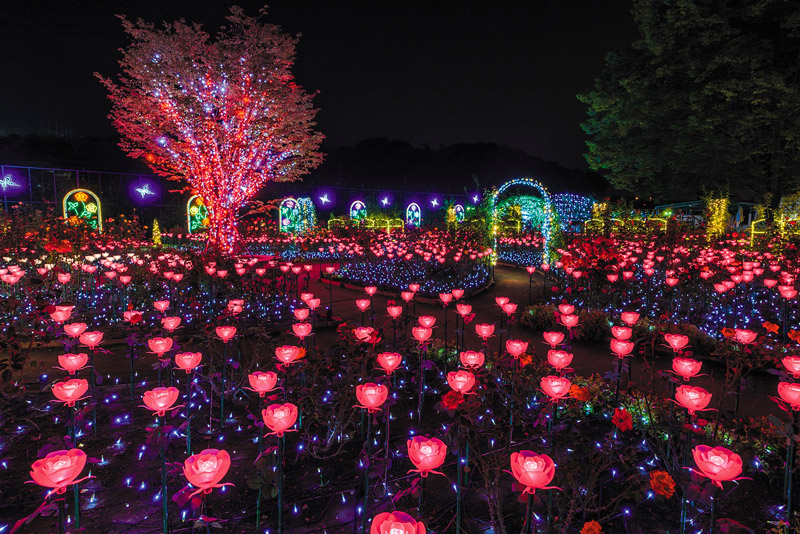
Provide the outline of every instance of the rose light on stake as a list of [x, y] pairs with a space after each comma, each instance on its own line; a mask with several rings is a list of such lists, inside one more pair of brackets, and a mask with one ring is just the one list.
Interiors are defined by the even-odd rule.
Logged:
[[511, 473], [520, 485], [525, 487], [522, 493], [528, 495], [525, 526], [527, 534], [532, 532], [532, 523], [534, 515], [533, 508], [534, 503], [533, 496], [537, 489], [561, 489], [554, 486], [548, 486], [555, 476], [555, 465], [553, 461], [548, 455], [535, 453], [528, 450], [511, 453]]
[[295, 431], [290, 428], [297, 422], [298, 412], [298, 407], [291, 403], [273, 404], [262, 410], [262, 418], [266, 426], [272, 431], [269, 435], [276, 435], [278, 439], [278, 512], [278, 532], [282, 532], [283, 526], [283, 496], [285, 444], [285, 433]]

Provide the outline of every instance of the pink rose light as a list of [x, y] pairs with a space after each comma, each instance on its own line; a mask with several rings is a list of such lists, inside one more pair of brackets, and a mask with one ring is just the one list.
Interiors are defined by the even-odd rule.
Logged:
[[683, 377], [685, 381], [687, 381], [699, 373], [702, 365], [702, 362], [690, 358], [680, 357], [674, 357], [672, 364], [673, 371], [677, 374]]
[[694, 387], [686, 385], [677, 387], [675, 395], [677, 403], [687, 409], [690, 415], [694, 415], [696, 411], [703, 411], [710, 402], [712, 395], [706, 389], [699, 387]]
[[483, 352], [473, 351], [465, 351], [460, 354], [460, 359], [463, 365], [468, 368], [477, 368], [481, 367], [484, 363], [485, 359]]
[[718, 487], [722, 488], [721, 482], [735, 480], [742, 472], [742, 460], [740, 456], [723, 447], [712, 447], [704, 445], [698, 445], [692, 451], [695, 462], [699, 470], [699, 474], [708, 478]]
[[357, 407], [367, 409], [369, 413], [373, 413], [380, 411], [380, 407], [386, 400], [388, 396], [388, 387], [384, 385], [380, 385], [373, 383], [367, 383], [356, 386], [356, 396], [359, 403]]
[[495, 298], [496, 304], [501, 308], [511, 300], [507, 297], [503, 297], [501, 296]]
[[778, 386], [778, 392], [781, 399], [791, 406], [792, 410], [796, 411], [800, 410], [800, 384], [796, 383], [780, 382]]
[[276, 373], [272, 372], [266, 372], [256, 371], [248, 375], [249, 382], [251, 391], [257, 392], [261, 398], [265, 397], [265, 394], [275, 389], [278, 378]]
[[457, 313], [463, 317], [465, 317], [470, 314], [472, 310], [472, 305], [460, 303], [456, 305], [456, 309]]
[[281, 437], [287, 432], [295, 431], [290, 429], [295, 423], [297, 419], [298, 413], [297, 407], [291, 403], [273, 404], [262, 410], [262, 418], [266, 426], [272, 431], [269, 435], [274, 435]]
[[298, 321], [304, 321], [309, 318], [310, 313], [310, 309], [306, 308], [298, 308], [292, 311], [295, 317]]
[[50, 316], [53, 321], [57, 323], [62, 323], [68, 320], [71, 316], [72, 310], [62, 310], [56, 309], [54, 312], [50, 313]]
[[49, 453], [46, 457], [37, 460], [32, 464], [30, 475], [34, 482], [43, 487], [52, 488], [51, 493], [63, 494], [67, 486], [81, 481], [77, 479], [85, 466], [88, 457], [82, 450], [76, 448], [68, 450], [60, 450]]
[[190, 374], [193, 370], [199, 366], [202, 360], [202, 354], [199, 352], [185, 352], [183, 353], [177, 353], [174, 358], [176, 365], [181, 369], [185, 370], [187, 374]]
[[560, 320], [563, 325], [568, 328], [572, 328], [578, 325], [579, 319], [578, 315], [561, 315]]
[[92, 349], [96, 348], [102, 341], [103, 337], [103, 332], [95, 331], [85, 332], [79, 336], [79, 342], [83, 345], [88, 347]]
[[612, 335], [617, 339], [624, 340], [629, 340], [632, 335], [632, 329], [628, 327], [618, 326], [611, 326]]
[[485, 341], [494, 334], [495, 327], [493, 324], [476, 324], [475, 327], [476, 333]]
[[528, 450], [511, 453], [511, 473], [518, 482], [525, 487], [524, 494], [534, 494], [537, 489], [560, 489], [548, 485], [554, 477], [555, 471], [555, 465], [553, 461], [549, 456], [544, 454], [540, 455]]
[[515, 359], [520, 357], [528, 348], [528, 342], [520, 340], [506, 340], [506, 349], [508, 353], [512, 355]]
[[387, 312], [389, 316], [393, 319], [396, 319], [400, 317], [403, 311], [402, 306], [387, 306]]
[[370, 530], [370, 534], [426, 534], [426, 530], [424, 525], [421, 521], [417, 521], [411, 516], [403, 512], [395, 511], [393, 512], [386, 512], [376, 515], [372, 520]]
[[640, 314], [636, 312], [623, 312], [621, 315], [621, 320], [629, 326], [635, 325], [638, 321], [640, 317]]
[[418, 317], [418, 322], [420, 326], [428, 328], [432, 328], [436, 322], [436, 317], [430, 316], [426, 316], [422, 315]]
[[467, 394], [475, 386], [476, 380], [474, 374], [468, 371], [460, 370], [456, 372], [449, 372], [447, 375], [447, 381], [451, 388], [455, 391], [462, 394]]
[[54, 395], [60, 402], [64, 402], [68, 407], [73, 407], [77, 401], [83, 400], [83, 396], [87, 391], [89, 386], [87, 380], [83, 379], [71, 379], [69, 380], [55, 383], [52, 387], [52, 391]]
[[369, 299], [358, 299], [355, 301], [356, 305], [360, 311], [364, 312], [369, 308], [371, 303]]
[[428, 327], [420, 326], [422, 327], [412, 327], [412, 333], [413, 337], [421, 344], [425, 343], [432, 335], [432, 329]]
[[792, 374], [795, 379], [800, 378], [800, 357], [796, 356], [787, 356], [782, 359], [782, 362], [787, 371]]
[[293, 332], [298, 338], [303, 339], [311, 334], [312, 329], [312, 325], [309, 323], [294, 323], [292, 326]]
[[282, 364], [287, 365], [292, 364], [305, 356], [305, 352], [300, 349], [302, 348], [295, 346], [286, 345], [275, 348], [276, 357]]
[[373, 286], [368, 286], [364, 288], [366, 293], [371, 297], [375, 295], [377, 291], [377, 287]]
[[71, 323], [73, 324], [64, 325], [64, 330], [67, 335], [74, 338], [79, 336], [86, 331], [87, 327], [86, 323]]
[[540, 383], [542, 391], [549, 396], [552, 401], [556, 402], [561, 399], [566, 397], [569, 393], [571, 383], [568, 379], [552, 375], [542, 378]]
[[573, 354], [567, 352], [562, 350], [548, 350], [548, 363], [558, 370], [560, 371], [563, 369], [568, 367], [573, 359]]
[[553, 331], [551, 332], [544, 332], [543, 335], [546, 343], [550, 345], [553, 350], [557, 346], [563, 342], [565, 336], [563, 332], [557, 332]]
[[229, 455], [225, 450], [211, 449], [205, 449], [198, 454], [190, 456], [184, 463], [184, 474], [189, 483], [198, 488], [192, 495], [199, 493], [209, 494], [213, 489], [226, 485], [233, 485], [228, 483], [224, 484], [219, 483], [228, 471], [231, 465], [231, 460]]
[[158, 387], [143, 393], [143, 400], [146, 407], [154, 412], [156, 416], [163, 417], [166, 411], [173, 407], [179, 396], [179, 392], [177, 388], [173, 387]]
[[736, 342], [743, 344], [749, 344], [754, 342], [757, 337], [757, 333], [753, 331], [745, 329], [734, 329], [734, 338]]
[[568, 315], [573, 314], [575, 308], [572, 304], [563, 303], [558, 306], [559, 313], [563, 315]]
[[402, 362], [402, 357], [399, 353], [391, 352], [385, 352], [378, 354], [376, 359], [380, 367], [385, 371], [387, 375], [391, 375], [393, 371], [397, 369]]
[[164, 313], [166, 309], [168, 309], [170, 304], [170, 300], [163, 300], [161, 301], [157, 301], [153, 303], [154, 308], [158, 311], [162, 313]]
[[504, 314], [505, 313], [509, 316], [513, 315], [516, 312], [517, 308], [517, 304], [509, 302], [505, 304], [500, 308], [503, 310]]
[[173, 339], [171, 338], [155, 337], [148, 340], [148, 345], [150, 349], [153, 353], [157, 354], [158, 358], [162, 358], [164, 354], [170, 351], [173, 345]]
[[417, 468], [408, 472], [418, 472], [423, 479], [430, 473], [444, 475], [436, 470], [443, 464], [447, 451], [447, 447], [442, 441], [437, 438], [429, 438], [421, 436], [416, 436], [407, 441], [408, 454], [411, 461]]
[[676, 352], [681, 350], [688, 345], [689, 339], [687, 336], [678, 334], [665, 334], [664, 336], [665, 340], [670, 347]]
[[84, 353], [75, 354], [67, 353], [58, 356], [58, 361], [61, 369], [67, 371], [70, 375], [74, 375], [76, 371], [83, 369], [87, 364], [89, 360], [88, 355]]
[[[217, 336], [225, 343], [226, 343], [230, 340], [236, 335], [237, 329], [235, 326], [218, 326], [215, 330]], [[310, 324], [309, 329], [310, 331]]]

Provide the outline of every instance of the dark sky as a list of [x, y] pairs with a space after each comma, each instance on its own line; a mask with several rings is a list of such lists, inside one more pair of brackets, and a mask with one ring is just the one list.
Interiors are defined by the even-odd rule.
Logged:
[[[590, 87], [606, 52], [623, 48], [636, 38], [628, 0], [423, 1], [399, 0], [274, 0], [267, 19], [292, 33], [301, 33], [295, 73], [298, 81], [309, 91], [318, 91], [319, 127], [334, 147], [374, 136], [405, 139], [417, 145], [491, 141], [523, 149], [529, 153], [571, 167], [586, 168], [583, 158], [583, 136], [579, 126], [585, 111], [574, 95]], [[26, 132], [58, 127], [80, 135], [109, 135], [115, 133], [106, 117], [109, 107], [104, 91], [91, 73], [116, 74], [118, 52], [127, 42], [115, 13], [156, 21], [184, 18], [214, 29], [221, 23], [229, 5], [239, 4], [253, 14], [264, 2], [215, 0], [0, 0], [0, 131]]]

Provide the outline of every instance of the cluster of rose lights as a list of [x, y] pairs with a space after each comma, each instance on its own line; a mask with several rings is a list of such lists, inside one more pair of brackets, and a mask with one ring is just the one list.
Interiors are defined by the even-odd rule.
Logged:
[[[573, 359], [568, 343], [579, 320], [573, 305], [561, 303], [557, 319], [567, 332], [545, 332], [543, 337], [548, 346], [547, 361], [558, 373], [541, 378], [541, 389], [554, 404], [569, 396], [571, 382], [565, 376]], [[52, 452], [32, 465], [32, 480], [58, 494], [86, 479], [78, 479], [86, 463], [86, 455], [79, 449]], [[58, 357], [59, 366], [72, 377], [91, 365], [91, 356], [103, 341], [103, 332], [88, 330], [86, 323], [68, 323], [75, 306], [58, 305], [50, 314], [54, 323], [63, 324], [64, 333], [89, 349], [89, 353], [63, 354]], [[705, 251], [696, 260], [704, 269], [698, 275], [706, 281], [714, 274], [707, 266], [717, 263], [730, 273], [731, 279], [713, 284], [720, 295], [767, 272], [761, 265], [774, 259], [767, 253], [758, 256], [762, 261], [744, 262], [741, 270], [733, 265], [733, 254], [726, 249]], [[232, 463], [225, 450], [207, 449], [186, 459], [183, 473], [198, 493], [209, 493], [220, 484]], [[511, 473], [529, 495], [539, 489], [551, 489], [556, 467], [550, 456], [525, 450], [511, 454]], [[743, 470], [740, 456], [724, 448], [699, 445], [692, 450], [697, 472], [721, 487], [722, 482], [738, 479]], [[408, 455], [421, 477], [439, 473], [448, 448], [440, 439], [417, 436], [408, 441]], [[462, 351], [459, 358], [466, 369], [447, 373], [446, 380], [453, 391], [462, 395], [474, 394], [478, 385], [473, 371], [485, 364], [485, 352]], [[371, 532], [383, 534], [425, 533], [424, 525], [403, 512], [380, 513], [373, 518]], [[703, 363], [682, 355], [690, 340], [683, 334], [664, 334], [665, 343], [675, 352], [671, 369], [686, 382], [699, 375]], [[369, 250], [377, 257], [408, 257], [414, 254], [443, 263], [448, 251], [433, 242], [428, 244], [433, 250], [393, 242], [372, 245]], [[280, 438], [296, 424], [299, 410], [293, 403], [271, 404], [262, 410], [262, 419], [271, 434]], [[620, 360], [632, 355], [635, 345], [631, 338], [640, 314], [626, 311], [619, 316], [624, 326], [611, 326], [611, 352]], [[144, 405], [160, 418], [176, 407], [180, 394], [176, 387], [157, 387], [142, 394]], [[704, 389], [686, 384], [676, 387], [675, 402], [687, 410], [689, 417], [708, 408], [712, 395]], [[299, 296], [307, 308], [295, 308], [292, 331], [303, 344], [312, 333], [311, 315], [322, 303], [309, 292]], [[72, 378], [53, 384], [52, 391], [56, 399], [69, 407], [86, 398], [91, 383], [83, 378]], [[357, 406], [371, 413], [379, 411], [390, 393], [387, 385], [364, 382], [356, 387]], [[278, 387], [277, 373], [257, 371], [248, 374], [249, 388], [263, 398]], [[106, 280], [129, 284], [131, 278], [118, 256], [100, 259]], [[795, 299], [794, 276], [782, 270], [779, 281], [768, 277], [762, 281], [767, 288], [777, 287], [783, 299]], [[800, 384], [782, 381], [778, 386], [779, 397], [792, 411], [800, 410]], [[431, 339], [437, 318], [421, 315], [411, 330], [413, 338], [422, 345]], [[644, 249], [630, 245], [618, 267], [624, 281], [634, 278], [634, 266]], [[276, 359], [285, 367], [305, 358], [306, 348], [288, 345], [275, 348]], [[190, 374], [203, 362], [199, 351], [174, 354], [174, 365]], [[181, 325], [181, 318], [165, 316], [171, 301], [162, 299], [152, 305], [161, 315], [161, 326], [172, 335]], [[384, 351], [376, 356], [377, 365], [389, 376], [403, 364], [402, 354]], [[146, 344], [161, 361], [175, 346], [171, 337], [151, 337]], [[14, 286], [26, 273], [18, 265], [0, 269], [0, 281]], [[528, 342], [508, 338], [504, 346], [516, 363], [528, 349]], [[331, 253], [365, 254], [357, 244], [336, 243], [324, 247]], [[654, 275], [655, 262], [663, 262], [665, 257], [648, 250], [642, 271], [647, 276]], [[800, 378], [800, 356], [785, 356], [781, 362], [795, 379]], [[758, 334], [748, 329], [734, 329], [734, 340], [744, 345], [754, 343]], [[361, 341], [375, 344], [376, 329], [364, 326], [353, 329], [354, 335]], [[689, 269], [666, 269], [666, 286], [676, 287]], [[438, 295], [444, 308], [463, 297], [464, 290], [456, 289]], [[236, 326], [218, 326], [214, 332], [226, 344], [236, 336]], [[486, 342], [495, 333], [495, 324], [475, 324], [475, 333]], [[364, 289], [370, 298], [355, 300], [358, 309], [366, 313], [378, 288], [371, 286]], [[299, 266], [288, 264], [279, 265], [282, 272], [298, 275], [311, 270], [311, 265]], [[497, 297], [497, 304], [509, 318], [518, 308], [505, 297]], [[412, 283], [400, 296], [407, 304], [412, 302], [421, 285]], [[577, 280], [586, 272], [558, 262], [555, 266]], [[226, 310], [234, 316], [243, 312], [244, 300], [229, 300]], [[211, 262], [204, 267], [207, 275], [224, 278], [229, 274]], [[465, 252], [473, 260], [492, 253], [458, 250], [452, 259], [457, 262]], [[403, 315], [402, 306], [387, 305], [387, 315], [394, 321]], [[124, 320], [132, 324], [141, 319], [143, 313], [131, 310], [124, 312]], [[456, 311], [463, 319], [471, 314], [472, 306], [458, 301]], [[165, 255], [158, 260], [190, 268], [182, 258]], [[161, 273], [165, 279], [180, 283], [183, 273], [168, 271]], [[241, 276], [257, 262], [236, 263], [235, 272]], [[70, 272], [58, 272], [56, 278], [61, 285], [72, 283]], [[80, 271], [93, 276], [97, 269], [95, 265], [80, 264]], [[616, 272], [607, 275], [608, 282], [617, 283], [620, 275]], [[782, 267], [772, 262], [767, 268], [776, 275]], [[150, 269], [155, 275], [161, 271], [158, 263], [151, 261]], [[46, 275], [53, 266], [38, 267], [40, 277]], [[267, 269], [258, 267], [255, 274], [263, 276]], [[142, 265], [147, 259], [135, 257], [134, 262]], [[678, 247], [677, 255], [689, 253]]]

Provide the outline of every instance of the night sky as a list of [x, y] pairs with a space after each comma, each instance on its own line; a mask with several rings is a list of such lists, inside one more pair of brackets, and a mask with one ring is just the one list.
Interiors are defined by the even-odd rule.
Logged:
[[[291, 33], [301, 33], [295, 72], [298, 82], [310, 91], [318, 91], [319, 127], [332, 146], [353, 144], [366, 137], [400, 138], [419, 146], [488, 141], [498, 142], [569, 167], [586, 168], [582, 155], [585, 140], [579, 126], [585, 111], [574, 95], [589, 88], [601, 68], [605, 52], [623, 48], [636, 38], [628, 0], [429, 1], [396, 1], [281, 0], [271, 2], [269, 20]], [[223, 20], [229, 5], [238, 4], [254, 15], [263, 2], [239, 1], [129, 0], [85, 1], [1, 0], [0, 19], [0, 133], [34, 133], [46, 129], [65, 129], [76, 135], [111, 135], [115, 133], [106, 116], [110, 106], [103, 89], [91, 73], [116, 74], [120, 48], [127, 42], [115, 13], [156, 21], [181, 19], [200, 22], [213, 31]]]

